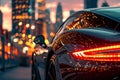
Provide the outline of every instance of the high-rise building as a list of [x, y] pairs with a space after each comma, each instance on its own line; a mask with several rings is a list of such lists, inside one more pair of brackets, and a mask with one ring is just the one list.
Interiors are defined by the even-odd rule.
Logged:
[[12, 30], [13, 34], [17, 33], [15, 32], [24, 33], [30, 34], [31, 33], [30, 26], [34, 23], [35, 17], [35, 0], [12, 0]]
[[84, 0], [84, 9], [91, 8], [97, 8], [97, 6], [98, 0]]
[[45, 19], [46, 17], [45, 11], [46, 9], [46, 0], [37, 0], [38, 6], [38, 19]]
[[47, 30], [48, 40], [51, 41], [51, 35], [50, 37], [51, 29], [51, 24], [50, 13], [50, 9], [46, 9], [46, 22]]
[[70, 15], [74, 14], [76, 12], [74, 10], [70, 10]]
[[62, 24], [63, 16], [62, 6], [60, 2], [59, 2], [57, 6], [56, 13], [56, 23], [55, 32], [59, 29], [61, 24]]
[[105, 0], [104, 1], [101, 6], [102, 7], [109, 7], [109, 5], [107, 1]]
[[2, 34], [3, 28], [2, 27], [3, 19], [3, 15], [0, 9], [0, 34]]
[[50, 23], [51, 22], [50, 15], [50, 9], [46, 9], [45, 11], [46, 15], [46, 22]]
[[38, 20], [36, 22], [36, 35], [42, 35], [46, 38], [44, 39], [47, 39], [47, 35], [46, 26], [46, 0], [37, 0], [38, 6]]

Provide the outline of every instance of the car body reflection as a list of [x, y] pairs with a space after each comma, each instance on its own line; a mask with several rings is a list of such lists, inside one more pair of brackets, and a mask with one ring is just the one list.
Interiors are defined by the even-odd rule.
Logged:
[[55, 36], [52, 42], [52, 47], [48, 54], [46, 66], [46, 80], [120, 80], [120, 44], [120, 15], [114, 15], [116, 14], [120, 14], [120, 7], [117, 7], [115, 8], [87, 9], [88, 10], [79, 11], [74, 14], [71, 16], [63, 23], [58, 31]]

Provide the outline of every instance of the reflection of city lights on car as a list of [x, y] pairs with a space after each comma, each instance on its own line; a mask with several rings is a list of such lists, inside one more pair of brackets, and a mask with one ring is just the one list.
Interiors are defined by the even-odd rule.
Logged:
[[14, 38], [13, 41], [14, 42], [18, 42], [18, 38]]

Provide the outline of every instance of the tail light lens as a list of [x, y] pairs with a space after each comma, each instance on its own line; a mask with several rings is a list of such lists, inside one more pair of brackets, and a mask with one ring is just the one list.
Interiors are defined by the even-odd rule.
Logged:
[[86, 60], [102, 61], [120, 61], [120, 45], [115, 45], [111, 46], [108, 46], [96, 48], [85, 50], [74, 52], [72, 54], [73, 57], [77, 59]]

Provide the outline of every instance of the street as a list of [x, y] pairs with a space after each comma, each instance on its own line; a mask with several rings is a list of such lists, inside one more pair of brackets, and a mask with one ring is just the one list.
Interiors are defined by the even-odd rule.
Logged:
[[[18, 67], [8, 70], [6, 70], [5, 72], [1, 72], [0, 70], [0, 80], [31, 80], [31, 66], [29, 67]], [[43, 68], [39, 68], [41, 76], [41, 79], [44, 80], [44, 76], [43, 78], [44, 74], [44, 69]]]
[[16, 67], [18, 68], [11, 69], [4, 72], [0, 72], [0, 79], [3, 80], [9, 80], [7, 79], [12, 80], [31, 80], [31, 67]]

